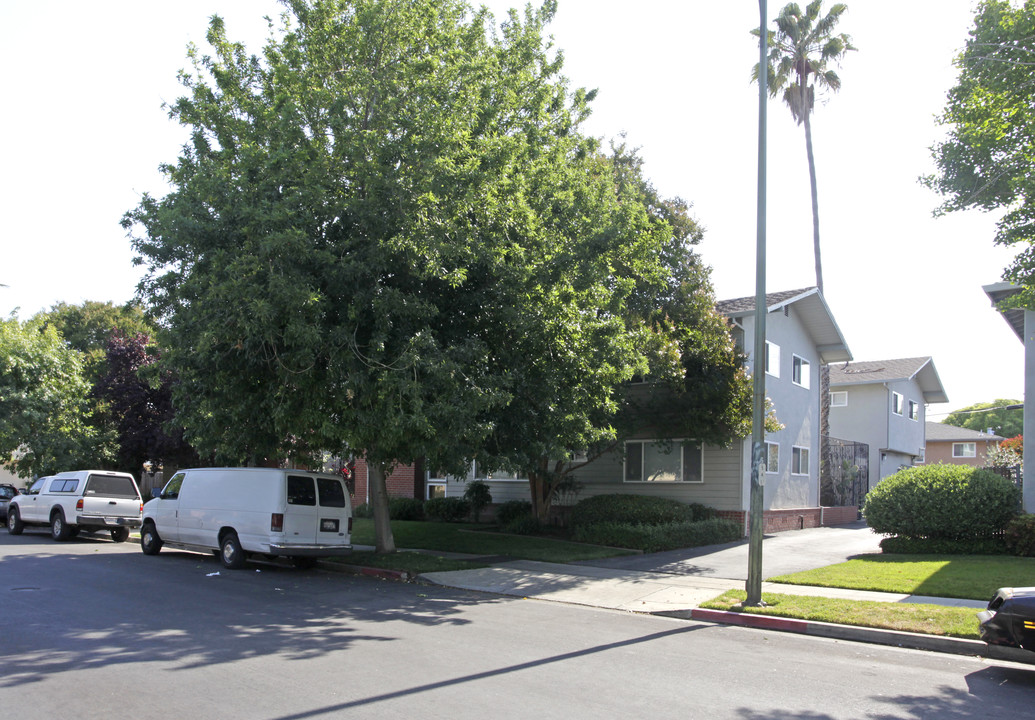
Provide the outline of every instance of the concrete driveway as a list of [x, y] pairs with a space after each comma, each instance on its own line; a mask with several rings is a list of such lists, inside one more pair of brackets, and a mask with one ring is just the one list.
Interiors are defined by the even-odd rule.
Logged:
[[[765, 536], [762, 546], [763, 578], [817, 568], [842, 562], [856, 555], [880, 552], [879, 543], [882, 536], [871, 531], [863, 520], [847, 525], [791, 531]], [[747, 579], [749, 545], [747, 540], [732, 543], [641, 555], [619, 557], [573, 563], [587, 566], [649, 572], [743, 580]]]

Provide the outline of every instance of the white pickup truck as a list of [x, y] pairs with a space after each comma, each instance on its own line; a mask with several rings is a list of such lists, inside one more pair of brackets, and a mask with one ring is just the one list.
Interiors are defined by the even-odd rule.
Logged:
[[53, 539], [61, 541], [69, 539], [82, 531], [109, 530], [113, 541], [122, 543], [128, 538], [130, 529], [141, 526], [142, 502], [138, 487], [133, 477], [126, 473], [95, 470], [65, 472], [37, 479], [27, 492], [12, 499], [8, 508], [6, 528], [13, 535], [21, 534], [25, 526], [50, 526]]

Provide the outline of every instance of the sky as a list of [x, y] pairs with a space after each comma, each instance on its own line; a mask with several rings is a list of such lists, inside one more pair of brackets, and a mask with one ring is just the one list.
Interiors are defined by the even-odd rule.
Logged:
[[[856, 361], [931, 356], [951, 402], [928, 407], [931, 421], [973, 403], [1023, 397], [1023, 346], [992, 307], [981, 286], [997, 282], [1015, 251], [993, 245], [996, 215], [976, 211], [933, 217], [940, 198], [917, 181], [934, 170], [929, 148], [945, 134], [936, 121], [957, 73], [951, 62], [966, 41], [976, 3], [970, 0], [850, 0], [837, 29], [850, 35], [855, 46], [838, 69], [843, 89], [820, 97], [813, 119], [825, 297]], [[130, 301], [142, 272], [119, 220], [147, 192], [161, 197], [168, 190], [158, 166], [174, 162], [187, 135], [162, 108], [184, 93], [177, 80], [190, 41], [204, 48], [208, 18], [215, 13], [225, 18], [228, 35], [258, 53], [267, 34], [266, 14], [276, 18], [283, 8], [274, 0], [180, 0], [173, 2], [0, 2], [0, 25], [8, 30], [0, 55], [5, 72], [6, 110], [0, 117], [0, 316], [24, 319], [59, 302]], [[753, 1], [655, 0], [562, 0], [550, 31], [572, 86], [599, 89], [585, 132], [608, 140], [624, 134], [628, 145], [640, 148], [646, 175], [663, 196], [684, 198], [706, 231], [700, 250], [720, 300], [755, 294], [758, 89], [749, 79], [759, 51], [749, 29], [759, 26], [759, 5]], [[771, 292], [814, 286], [811, 204], [803, 132], [776, 99], [768, 107], [767, 289]], [[489, 0], [486, 4], [500, 20], [515, 0]], [[768, 15], [774, 18], [784, 3], [769, 0]]]

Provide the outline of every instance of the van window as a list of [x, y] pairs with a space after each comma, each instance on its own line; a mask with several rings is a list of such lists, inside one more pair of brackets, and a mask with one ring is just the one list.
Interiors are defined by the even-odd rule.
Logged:
[[120, 476], [110, 476], [92, 475], [88, 478], [85, 491], [85, 495], [93, 495], [105, 497], [116, 497], [136, 499], [139, 495], [131, 478]]
[[341, 482], [333, 478], [317, 478], [321, 506], [341, 508], [345, 507], [345, 494]]
[[314, 481], [312, 477], [300, 476], [288, 476], [288, 483], [287, 500], [288, 504], [297, 505], [312, 506], [316, 506], [316, 497]]

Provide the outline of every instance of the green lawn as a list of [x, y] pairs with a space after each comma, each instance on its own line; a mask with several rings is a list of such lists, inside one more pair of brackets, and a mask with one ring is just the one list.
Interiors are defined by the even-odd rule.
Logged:
[[747, 598], [744, 591], [732, 590], [713, 600], [702, 604], [702, 608], [749, 613], [847, 625], [971, 639], [978, 639], [978, 622], [975, 609], [906, 603], [889, 603], [767, 593], [762, 593], [763, 607], [743, 607], [739, 604]]
[[772, 582], [881, 591], [940, 597], [989, 600], [998, 587], [1035, 586], [1035, 558], [1007, 556], [969, 556], [874, 554], [859, 557], [842, 563], [804, 572], [768, 578]]
[[[630, 554], [634, 551], [569, 542], [546, 537], [510, 535], [488, 532], [493, 527], [468, 524], [408, 521], [391, 521], [395, 543], [398, 548], [420, 549], [464, 553], [487, 556], [505, 556], [517, 559], [525, 559], [561, 563]], [[355, 518], [351, 542], [360, 545], [373, 545], [375, 541], [373, 519]]]

